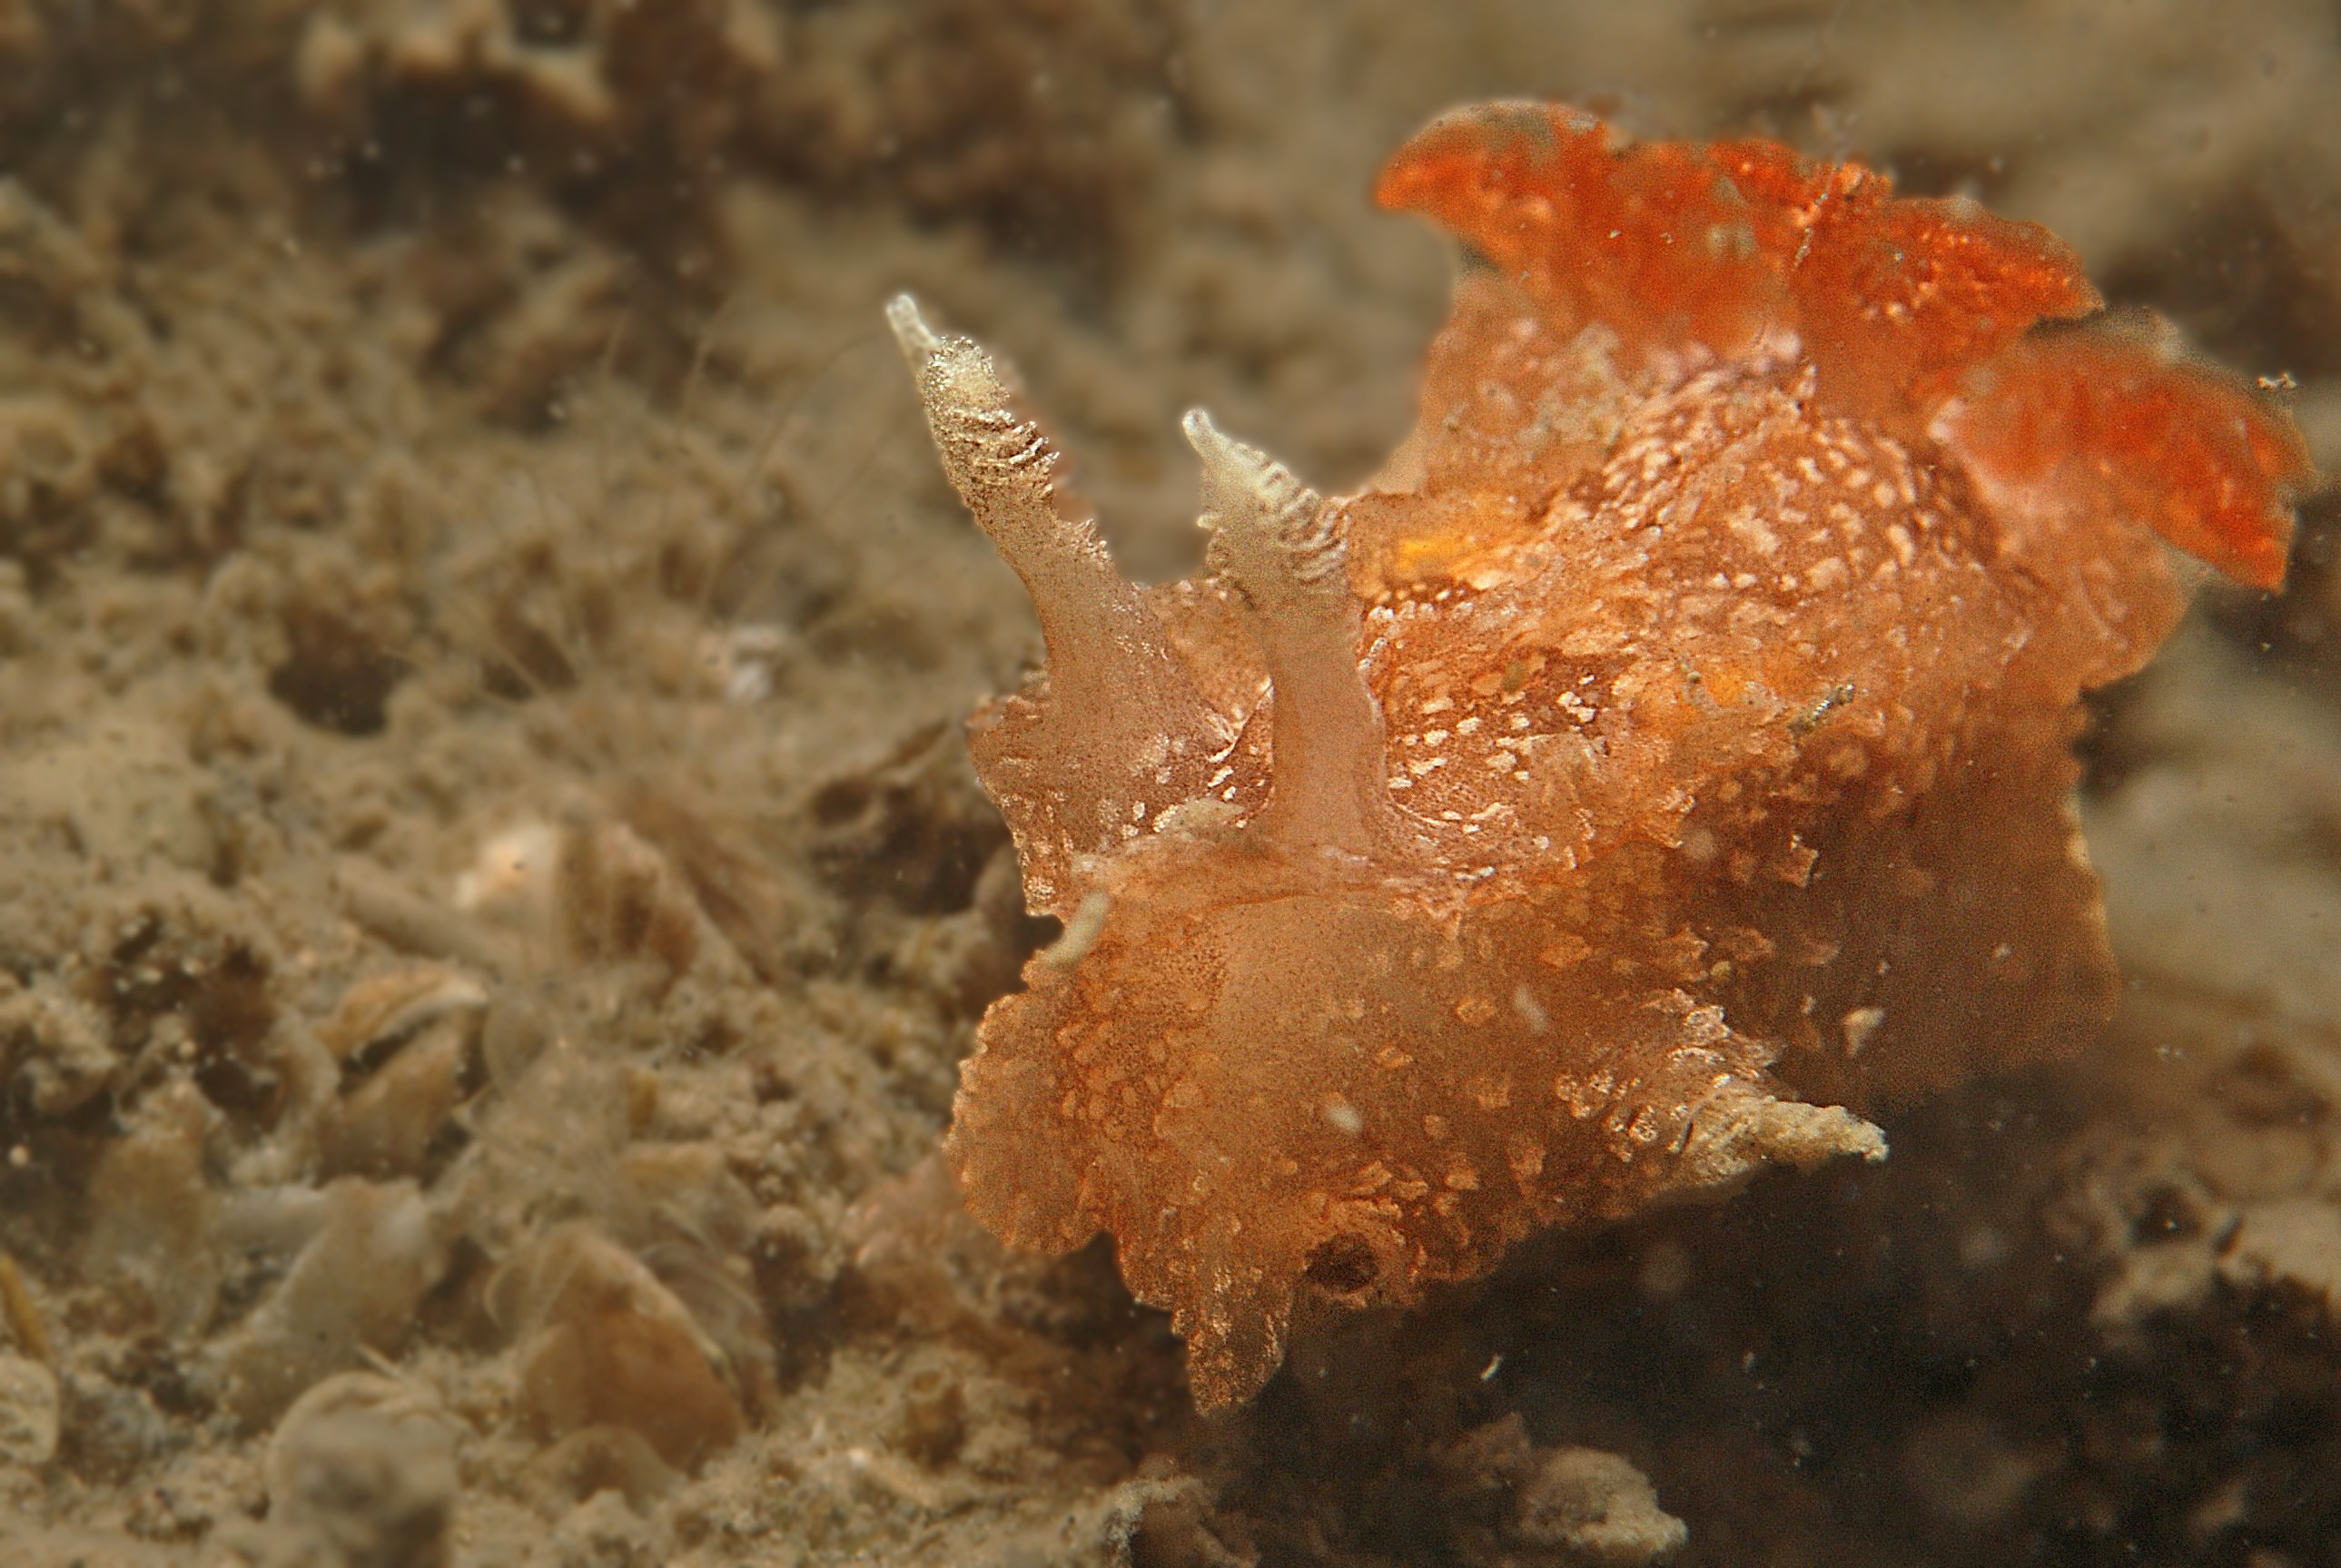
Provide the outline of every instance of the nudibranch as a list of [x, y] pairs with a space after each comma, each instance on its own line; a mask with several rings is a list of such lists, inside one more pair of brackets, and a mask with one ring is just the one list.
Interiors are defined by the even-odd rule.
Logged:
[[1500, 103], [1443, 117], [1394, 155], [1377, 196], [1444, 225], [1466, 250], [1451, 321], [1431, 347], [1416, 432], [1360, 494], [1330, 501], [1195, 412], [1184, 430], [1200, 461], [1207, 570], [1163, 588], [1129, 583], [1052, 478], [1058, 454], [981, 347], [930, 330], [907, 298], [891, 308], [949, 479], [1032, 597], [1047, 665], [971, 720], [974, 764], [1015, 836], [1029, 906], [1066, 926], [983, 1021], [945, 1146], [972, 1215], [1011, 1245], [1060, 1252], [1110, 1231], [1132, 1293], [1172, 1312], [1201, 1407], [1247, 1399], [1278, 1366], [1299, 1297], [1410, 1304], [1432, 1283], [1476, 1277], [1529, 1231], [1629, 1214], [1666, 1196], [1727, 1187], [1764, 1166], [1884, 1156], [1878, 1107], [2076, 1046], [2111, 1014], [2117, 978], [2072, 807], [2080, 693], [2137, 670], [2176, 623], [2188, 576], [2166, 542], [2251, 585], [2277, 583], [2307, 459], [2291, 423], [2227, 376], [2184, 359], [2151, 321], [2110, 313], [2058, 240], [1959, 200], [1910, 200], [1858, 164], [1814, 164], [1769, 142], [1634, 144], [1569, 108]]

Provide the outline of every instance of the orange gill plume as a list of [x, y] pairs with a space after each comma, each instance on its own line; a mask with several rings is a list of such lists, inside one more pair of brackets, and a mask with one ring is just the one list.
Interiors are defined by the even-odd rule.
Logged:
[[1957, 203], [1905, 201], [1867, 170], [1811, 165], [1768, 144], [1632, 145], [1568, 109], [1502, 104], [1442, 119], [1395, 156], [1379, 194], [1447, 225], [1469, 249], [1452, 319], [1431, 350], [1417, 432], [1361, 494], [1329, 501], [1193, 412], [1185, 430], [1201, 461], [1207, 570], [1163, 588], [1131, 586], [1053, 481], [1056, 454], [981, 347], [931, 332], [907, 298], [889, 309], [951, 481], [1032, 595], [1048, 663], [971, 723], [975, 765], [1016, 837], [1030, 905], [1070, 928], [984, 1018], [945, 1146], [973, 1215], [1011, 1245], [1061, 1252], [1110, 1231], [1132, 1292], [1173, 1312], [1202, 1407], [1249, 1398], [1279, 1365], [1298, 1295], [1411, 1304], [1433, 1283], [1478, 1276], [1529, 1231], [1631, 1214], [1666, 1194], [1725, 1190], [1763, 1166], [1886, 1153], [1868, 1112], [1898, 1098], [2074, 1047], [2109, 1016], [2117, 979], [2070, 806], [2079, 693], [2142, 664], [2183, 606], [2165, 538], [2253, 582], [2280, 576], [2290, 492], [2308, 474], [2296, 434], [2231, 382], [2095, 314], [2099, 300], [2051, 236]]

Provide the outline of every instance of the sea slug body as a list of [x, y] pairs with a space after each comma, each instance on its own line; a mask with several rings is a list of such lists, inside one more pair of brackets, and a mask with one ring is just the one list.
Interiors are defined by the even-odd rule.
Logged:
[[1452, 319], [1431, 349], [1417, 432], [1360, 494], [1329, 501], [1196, 412], [1185, 430], [1201, 461], [1207, 571], [1161, 589], [1130, 584], [1052, 482], [1057, 454], [980, 347], [931, 331], [906, 299], [891, 310], [951, 481], [1029, 589], [1046, 636], [1047, 668], [971, 720], [975, 765], [1016, 837], [1029, 905], [1069, 928], [984, 1019], [946, 1146], [974, 1216], [1010, 1244], [1056, 1252], [1110, 1231], [1132, 1292], [1173, 1312], [1202, 1407], [1247, 1399], [1278, 1366], [1298, 1296], [1410, 1303], [1431, 1283], [1477, 1276], [1529, 1231], [1628, 1214], [1667, 1194], [1727, 1187], [1763, 1166], [1885, 1153], [1869, 1113], [1901, 1097], [2073, 1047], [2111, 1013], [2117, 979], [2070, 802], [2080, 693], [2137, 670], [2177, 621], [2185, 581], [2165, 542], [2263, 587], [2280, 581], [2305, 451], [2288, 422], [2224, 375], [2183, 361], [2150, 323], [2110, 315], [2058, 241], [1960, 202], [1906, 199], [1858, 165], [1817, 166], [1770, 143], [1632, 144], [1571, 109], [1499, 103], [1443, 117], [1395, 154], [1377, 195], [1445, 225], [1467, 248]]

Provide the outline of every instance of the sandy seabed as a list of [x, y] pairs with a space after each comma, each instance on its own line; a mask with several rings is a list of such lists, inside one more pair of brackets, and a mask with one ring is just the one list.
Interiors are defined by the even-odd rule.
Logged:
[[2341, 466], [2341, 34], [2330, 5], [2089, 4], [1148, 5], [1121, 0], [22, 0], [0, 7], [0, 1564], [1571, 1563], [2341, 1563], [2341, 593], [2331, 501], [2311, 501], [2292, 586], [2274, 600], [2214, 589], [2154, 670], [2100, 703], [2085, 812], [2132, 992], [2116, 1027], [2068, 1064], [1898, 1116], [1886, 1166], [1765, 1180], [1734, 1201], [1531, 1245], [1494, 1280], [1417, 1314], [1327, 1316], [1254, 1406], [1199, 1421], [1165, 1321], [1130, 1303], [1102, 1247], [1054, 1262], [1005, 1255], [961, 1216], [931, 1155], [976, 1019], [1051, 929], [1021, 915], [1005, 834], [965, 762], [958, 720], [1034, 655], [1023, 596], [945, 489], [878, 309], [899, 288], [1017, 358], [1135, 575], [1172, 576], [1199, 552], [1178, 412], [1197, 402], [1331, 490], [1354, 485], [1402, 435], [1451, 263], [1435, 236], [1367, 203], [1378, 161], [1433, 111], [1490, 94], [1570, 97], [1649, 134], [1768, 134], [2056, 227], [2117, 303], [2159, 307], [2214, 356], [2282, 379], [2324, 467]]

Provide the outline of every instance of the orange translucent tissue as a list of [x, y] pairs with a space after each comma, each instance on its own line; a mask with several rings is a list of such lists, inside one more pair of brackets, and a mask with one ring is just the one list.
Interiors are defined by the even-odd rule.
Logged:
[[1110, 1231], [1132, 1292], [1173, 1312], [1202, 1406], [1248, 1398], [1277, 1367], [1298, 1302], [1415, 1302], [1431, 1283], [1475, 1277], [1531, 1230], [1627, 1215], [1668, 1194], [1725, 1190], [1765, 1166], [1884, 1156], [1877, 1107], [2077, 1046], [2111, 1013], [2117, 979], [2070, 806], [2079, 694], [2137, 670], [2175, 625], [2185, 594], [2166, 542], [2260, 587], [2278, 582], [2306, 455], [2291, 423], [2225, 374], [2183, 361], [2151, 323], [2112, 317], [2053, 236], [1958, 202], [1907, 200], [1861, 167], [1814, 165], [1769, 143], [1633, 144], [1573, 110], [1507, 103], [1445, 117], [1399, 152], [1377, 194], [1443, 224], [1468, 248], [1451, 321], [1431, 348], [1417, 431], [1360, 494], [1329, 501], [1196, 412], [1186, 422], [1201, 466], [1207, 571], [1158, 589], [1130, 584], [1052, 480], [1058, 455], [977, 345], [931, 332], [907, 299], [891, 310], [951, 481], [1030, 590], [1046, 638], [1047, 667], [971, 721], [974, 762], [1016, 837], [1028, 904], [1067, 928], [985, 1018], [946, 1146], [973, 1215], [1010, 1244], [1060, 1252]]

